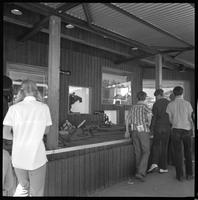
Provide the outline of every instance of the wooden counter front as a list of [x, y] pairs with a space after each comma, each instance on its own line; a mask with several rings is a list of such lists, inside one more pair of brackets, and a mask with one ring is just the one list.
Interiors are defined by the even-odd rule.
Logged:
[[47, 165], [46, 181], [45, 186], [45, 196], [88, 196], [95, 191], [109, 186], [122, 180], [126, 179], [133, 174], [134, 170], [134, 162], [133, 149], [130, 140], [125, 139], [119, 140], [94, 144], [72, 147], [61, 149], [47, 151], [47, 156], [49, 161]]

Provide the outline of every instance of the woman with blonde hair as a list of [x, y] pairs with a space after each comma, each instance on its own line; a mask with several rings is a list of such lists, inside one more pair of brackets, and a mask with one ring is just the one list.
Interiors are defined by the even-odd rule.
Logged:
[[17, 94], [16, 99], [15, 98], [14, 103], [17, 103], [21, 101], [25, 98], [27, 92], [28, 93], [32, 93], [32, 94], [36, 99], [38, 101], [43, 102], [43, 99], [35, 83], [31, 80], [24, 80], [22, 83], [21, 87]]
[[[3, 124], [3, 138], [10, 140], [13, 140], [12, 157], [12, 164], [15, 170], [16, 175], [19, 183], [15, 192], [14, 196], [43, 196], [44, 192], [44, 188], [45, 180], [47, 157], [46, 158], [45, 147], [43, 141], [43, 135], [49, 132], [49, 128], [52, 124], [50, 112], [48, 105], [42, 103], [42, 99], [40, 94], [36, 85], [33, 81], [29, 80], [23, 80], [21, 87], [14, 105], [10, 106], [8, 111], [4, 119]], [[12, 128], [13, 134], [10, 132]]]

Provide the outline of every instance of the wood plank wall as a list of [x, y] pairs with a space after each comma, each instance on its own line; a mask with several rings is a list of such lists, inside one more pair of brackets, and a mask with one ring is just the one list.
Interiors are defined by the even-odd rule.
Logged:
[[[92, 90], [92, 104], [91, 111], [92, 113], [97, 110], [112, 109], [112, 106], [103, 106], [101, 103], [101, 73], [102, 67], [116, 68], [122, 70], [126, 71], [133, 72], [132, 88], [133, 96], [133, 102], [137, 101], [135, 95], [137, 91], [141, 90], [142, 86], [142, 70], [139, 66], [139, 62], [127, 63], [129, 64], [115, 65], [113, 62], [116, 56], [100, 50], [75, 43], [65, 39], [61, 39], [61, 70], [71, 70], [71, 76], [60, 75], [60, 124], [64, 122], [67, 117], [68, 113], [68, 87], [69, 85], [86, 87], [90, 87]], [[27, 31], [26, 29], [9, 23], [4, 23], [4, 52], [5, 63], [8, 62], [21, 63], [38, 66], [48, 67], [48, 35], [43, 33], [36, 34], [32, 39], [24, 42], [17, 41], [17, 37], [19, 37], [23, 32]], [[124, 120], [124, 111], [125, 107], [120, 108], [118, 107], [113, 109], [121, 110], [119, 113], [119, 118], [122, 123]], [[7, 69], [4, 65], [4, 71]], [[94, 40], [94, 37], [91, 39]], [[113, 49], [113, 43], [112, 46]]]
[[[101, 105], [101, 91], [102, 67], [105, 66], [111, 68], [116, 68], [122, 70], [128, 71], [134, 73], [134, 78], [132, 81], [133, 101], [136, 101], [135, 95], [137, 91], [141, 90], [141, 70], [136, 63], [129, 65], [125, 65], [115, 66], [113, 62], [106, 58], [89, 55], [83, 53], [83, 48], [78, 50], [82, 52], [73, 52], [69, 50], [62, 49], [61, 63], [65, 63], [61, 66], [63, 70], [71, 70], [71, 76], [69, 77], [61, 74], [61, 82], [60, 91], [61, 95], [60, 99], [65, 99], [59, 103], [61, 103], [60, 107], [66, 109], [66, 112], [61, 114], [60, 119], [64, 119], [67, 117], [68, 109], [68, 90], [67, 86], [69, 85], [86, 87], [90, 87], [92, 92], [92, 103], [91, 112], [93, 113], [94, 111], [106, 109], [112, 109], [121, 110], [120, 107], [110, 106], [105, 106]], [[121, 109], [125, 109], [123, 106]]]
[[47, 167], [46, 181], [45, 188], [45, 196], [88, 196], [98, 190], [103, 189], [111, 185], [119, 182], [125, 180], [134, 174], [134, 161], [133, 150], [132, 145], [128, 142], [123, 142], [123, 143], [80, 150], [62, 153], [55, 155], [49, 155], [48, 157], [49, 161]]
[[[68, 115], [68, 85], [89, 87], [92, 88], [92, 105], [91, 109], [92, 113], [96, 110], [113, 109], [119, 110], [119, 116], [118, 117], [121, 124], [124, 122], [124, 111], [128, 106], [120, 107], [101, 105], [101, 73], [102, 67], [114, 68], [126, 71], [132, 72], [132, 99], [135, 104], [136, 100], [135, 94], [142, 89], [142, 79], [154, 79], [154, 69], [145, 69], [143, 71], [138, 62], [134, 62], [118, 65], [116, 65], [112, 62], [116, 59], [116, 55], [113, 55], [106, 52], [82, 45], [63, 39], [61, 39], [61, 64], [60, 68], [63, 70], [71, 70], [72, 74], [70, 77], [60, 74], [60, 110], [59, 114], [60, 124], [64, 122]], [[48, 67], [48, 35], [43, 33], [36, 34], [32, 39], [25, 42], [18, 42], [17, 37], [24, 33], [27, 29], [8, 23], [4, 23], [3, 52], [4, 64], [3, 69], [5, 74], [6, 68], [6, 62], [22, 63], [31, 65]], [[180, 73], [172, 71], [163, 70], [163, 79], [172, 80], [190, 80], [190, 90], [195, 91], [194, 82], [194, 73]], [[191, 93], [192, 104], [194, 107], [194, 92]], [[90, 41], [99, 40], [90, 34]], [[108, 43], [109, 47], [115, 48], [114, 43]], [[118, 43], [115, 49], [119, 49]], [[83, 32], [81, 36], [85, 37]], [[78, 33], [78, 34], [80, 38], [80, 33]], [[119, 48], [123, 50], [123, 47]]]

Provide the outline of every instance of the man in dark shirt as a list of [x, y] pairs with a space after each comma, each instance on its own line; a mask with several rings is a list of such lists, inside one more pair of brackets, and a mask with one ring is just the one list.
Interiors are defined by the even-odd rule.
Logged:
[[164, 92], [162, 89], [158, 89], [154, 92], [154, 96], [156, 96], [156, 101], [153, 106], [152, 111], [153, 116], [152, 119], [150, 129], [153, 134], [153, 141], [151, 155], [151, 162], [152, 164], [148, 172], [151, 172], [159, 168], [159, 172], [162, 173], [168, 172], [167, 165], [167, 161], [168, 143], [170, 134], [171, 126], [169, 120], [168, 114], [166, 113], [166, 109], [169, 102], [165, 97], [164, 99]]

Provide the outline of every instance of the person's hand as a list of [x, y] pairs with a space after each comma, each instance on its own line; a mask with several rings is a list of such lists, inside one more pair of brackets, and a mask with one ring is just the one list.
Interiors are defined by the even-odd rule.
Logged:
[[130, 138], [130, 134], [129, 131], [126, 131], [124, 136], [126, 139]]
[[153, 132], [152, 130], [149, 132], [150, 138], [153, 138], [154, 137]]

